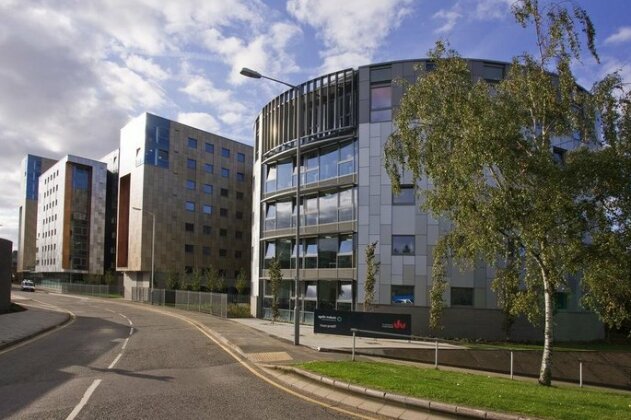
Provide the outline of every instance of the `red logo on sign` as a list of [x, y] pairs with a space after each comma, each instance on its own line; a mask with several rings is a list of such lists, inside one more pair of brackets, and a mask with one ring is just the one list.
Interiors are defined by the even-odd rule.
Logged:
[[406, 328], [406, 323], [400, 320], [396, 320], [393, 324], [393, 328], [398, 330], [402, 330]]

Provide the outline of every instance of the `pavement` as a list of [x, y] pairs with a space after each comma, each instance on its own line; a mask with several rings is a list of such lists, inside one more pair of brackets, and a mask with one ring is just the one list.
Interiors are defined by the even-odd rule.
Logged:
[[[353, 409], [367, 417], [411, 419], [431, 419], [463, 417], [506, 419], [517, 419], [522, 417], [508, 414], [492, 412], [408, 397], [365, 388], [313, 374], [295, 367], [297, 363], [320, 360], [350, 360], [348, 351], [352, 345], [352, 337], [323, 334], [314, 334], [311, 326], [302, 325], [300, 331], [300, 346], [293, 345], [294, 325], [258, 319], [225, 319], [204, 314], [116, 300], [120, 304], [139, 306], [187, 319], [206, 331], [218, 344], [234, 353], [262, 372], [272, 381], [297, 394]], [[61, 326], [69, 321], [70, 315], [61, 309], [50, 306], [25, 306], [34, 303], [28, 297], [22, 298], [14, 292], [13, 302], [26, 307], [26, 311], [0, 315], [0, 349], [34, 337]], [[364, 338], [356, 337], [357, 349], [376, 348], [434, 348], [435, 343], [410, 342], [405, 340]], [[441, 342], [440, 348], [452, 346]]]

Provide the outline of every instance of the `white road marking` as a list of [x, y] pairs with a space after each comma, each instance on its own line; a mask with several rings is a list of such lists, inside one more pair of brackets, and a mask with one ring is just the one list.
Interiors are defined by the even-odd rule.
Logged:
[[129, 336], [130, 335], [131, 336], [133, 334], [134, 330], [133, 326], [132, 328], [130, 328]]
[[126, 338], [123, 344], [122, 349], [122, 350], [126, 350], [125, 349], [128, 343], [129, 339], [130, 338]]
[[95, 379], [91, 385], [87, 389], [79, 403], [73, 410], [65, 420], [73, 420], [79, 413], [86, 404], [93, 393], [99, 385], [101, 383], [101, 379]]
[[108, 369], [112, 369], [120, 359], [122, 356], [122, 352], [118, 354], [118, 355], [114, 360], [108, 367]]
[[127, 320], [130, 326], [134, 325], [133, 324], [131, 320], [126, 316], [120, 313], [117, 315], [119, 315]]

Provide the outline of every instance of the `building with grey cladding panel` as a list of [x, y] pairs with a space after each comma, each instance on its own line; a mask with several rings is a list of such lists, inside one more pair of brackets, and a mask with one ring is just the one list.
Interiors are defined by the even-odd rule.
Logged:
[[[412, 186], [412, 178], [403, 178], [402, 194], [393, 197], [390, 180], [384, 169], [384, 146], [393, 129], [392, 116], [404, 93], [403, 85], [392, 82], [401, 79], [414, 82], [421, 72], [433, 70], [433, 62], [421, 59], [381, 63], [343, 70], [319, 77], [298, 85], [302, 95], [301, 170], [301, 247], [295, 246], [296, 144], [295, 113], [297, 101], [292, 89], [275, 98], [262, 109], [255, 126], [252, 249], [252, 314], [258, 317], [270, 317], [271, 291], [267, 269], [272, 258], [279, 259], [283, 274], [280, 303], [282, 317], [291, 320], [295, 297], [294, 286], [296, 257], [299, 253], [300, 277], [299, 298], [304, 302], [301, 322], [312, 323], [314, 309], [364, 310], [365, 246], [374, 241], [378, 242], [376, 254], [380, 265], [376, 288], [377, 311], [411, 313], [413, 334], [428, 335], [429, 294], [432, 284], [431, 274], [432, 254], [439, 237], [449, 229], [449, 221], [435, 218], [419, 209], [423, 196], [416, 193], [432, 185], [428, 179]], [[494, 271], [482, 263], [464, 271], [450, 265], [447, 275], [449, 286], [445, 294], [445, 327], [441, 332], [442, 336], [496, 339], [503, 339], [502, 323], [503, 317], [491, 287]], [[569, 289], [558, 291], [556, 321], [559, 325], [557, 339], [562, 340], [589, 340], [603, 337], [603, 327], [593, 314], [582, 310], [577, 280], [571, 280]], [[503, 79], [510, 64], [484, 60], [468, 60], [473, 79], [493, 83]], [[528, 340], [542, 338], [542, 332], [521, 319], [516, 322], [512, 333], [514, 338]], [[559, 138], [554, 140], [554, 154], [579, 146], [580, 138]]]

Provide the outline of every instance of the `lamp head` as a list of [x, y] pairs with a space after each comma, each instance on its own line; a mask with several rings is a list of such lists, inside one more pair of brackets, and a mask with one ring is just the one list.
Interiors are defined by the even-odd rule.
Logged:
[[243, 67], [240, 72], [240, 74], [246, 77], [259, 79], [260, 77], [261, 79], [261, 74], [257, 72], [246, 67]]

